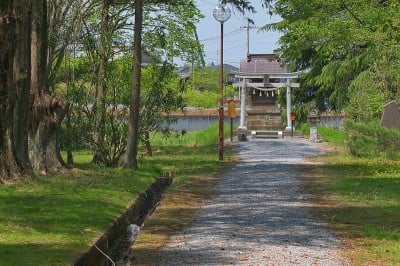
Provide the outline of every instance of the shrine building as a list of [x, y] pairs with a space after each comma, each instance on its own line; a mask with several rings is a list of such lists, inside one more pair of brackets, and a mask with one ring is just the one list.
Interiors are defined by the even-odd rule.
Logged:
[[[287, 132], [292, 131], [292, 121], [291, 115], [292, 111], [291, 98], [291, 88], [295, 87], [299, 87], [299, 83], [293, 82], [292, 79], [297, 79], [300, 73], [297, 72], [293, 73], [288, 72], [286, 66], [278, 55], [274, 54], [249, 54], [246, 59], [241, 60], [239, 72], [236, 74], [237, 82], [233, 85], [238, 88], [240, 97], [240, 125], [238, 131], [239, 139], [250, 134], [253, 136], [282, 136]], [[281, 93], [281, 88], [286, 88], [286, 98], [287, 102], [286, 117], [286, 127], [283, 126], [280, 107], [277, 102], [277, 95]]]

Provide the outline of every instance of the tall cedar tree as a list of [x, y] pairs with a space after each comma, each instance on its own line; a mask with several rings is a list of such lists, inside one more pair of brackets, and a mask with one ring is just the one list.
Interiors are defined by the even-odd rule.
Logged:
[[26, 117], [28, 112], [29, 92], [30, 72], [30, 40], [31, 8], [30, 1], [20, 0], [3, 0], [0, 4], [0, 48], [0, 89], [0, 183], [6, 183], [17, 179], [33, 177], [32, 168], [28, 156], [28, 125], [26, 121]]

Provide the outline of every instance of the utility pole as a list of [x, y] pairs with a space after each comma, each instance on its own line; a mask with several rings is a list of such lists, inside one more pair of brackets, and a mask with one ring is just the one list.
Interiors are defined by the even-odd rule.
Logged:
[[251, 20], [247, 19], [247, 57], [249, 57], [250, 53], [250, 47], [249, 42], [250, 36], [249, 31], [250, 33], [250, 21]]
[[195, 32], [195, 36], [197, 44], [197, 49], [198, 55], [200, 55], [201, 66], [204, 68], [205, 66], [205, 62], [204, 55], [200, 52], [201, 50], [201, 45], [199, 40], [197, 31], [196, 26], [194, 32]]
[[192, 63], [191, 67], [192, 73], [192, 87], [194, 90], [195, 86], [194, 86], [195, 84], [195, 75], [194, 62], [194, 58], [192, 58]]
[[247, 31], [247, 57], [249, 57], [250, 53], [250, 29], [255, 27], [251, 27], [250, 24], [254, 25], [254, 21], [249, 18], [247, 18], [247, 27], [246, 25]]

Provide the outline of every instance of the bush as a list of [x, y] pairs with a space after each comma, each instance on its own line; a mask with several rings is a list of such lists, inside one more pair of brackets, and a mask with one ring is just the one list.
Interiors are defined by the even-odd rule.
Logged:
[[218, 93], [207, 91], [201, 92], [197, 90], [191, 89], [189, 89], [184, 93], [183, 98], [184, 96], [186, 106], [191, 106], [207, 108], [214, 108], [218, 107], [219, 104], [220, 94]]
[[305, 123], [301, 125], [300, 128], [301, 131], [303, 136], [308, 137], [310, 134], [310, 125], [309, 123]]
[[383, 127], [376, 123], [357, 123], [347, 119], [344, 124], [345, 127], [348, 132], [348, 144], [351, 154], [360, 157], [381, 157], [389, 159], [400, 159], [400, 131]]

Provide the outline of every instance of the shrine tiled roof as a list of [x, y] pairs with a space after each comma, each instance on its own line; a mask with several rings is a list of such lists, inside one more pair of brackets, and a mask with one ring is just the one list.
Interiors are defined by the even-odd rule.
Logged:
[[286, 73], [288, 72], [286, 67], [282, 60], [278, 55], [274, 54], [250, 54], [247, 58], [240, 61], [240, 72], [243, 73]]

